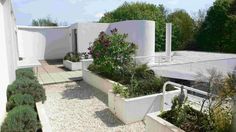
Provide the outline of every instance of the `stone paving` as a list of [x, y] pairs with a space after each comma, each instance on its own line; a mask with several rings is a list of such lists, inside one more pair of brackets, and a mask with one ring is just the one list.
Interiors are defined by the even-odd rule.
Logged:
[[100, 91], [94, 88], [83, 81], [78, 82], [49, 85], [43, 85], [46, 90], [47, 99], [44, 105], [46, 113], [49, 119], [50, 124], [52, 128], [53, 132], [141, 132], [145, 131], [145, 126], [143, 122], [138, 122], [133, 124], [125, 125], [109, 111], [107, 104], [108, 100], [107, 99], [107, 95]]
[[82, 76], [82, 71], [70, 71], [64, 68], [64, 67], [61, 60], [52, 60], [50, 61], [40, 61], [42, 65], [36, 69], [35, 70], [37, 73], [38, 71], [37, 76], [40, 83], [41, 84], [45, 85], [46, 84], [52, 84], [65, 82], [69, 82], [79, 80], [81, 80]]

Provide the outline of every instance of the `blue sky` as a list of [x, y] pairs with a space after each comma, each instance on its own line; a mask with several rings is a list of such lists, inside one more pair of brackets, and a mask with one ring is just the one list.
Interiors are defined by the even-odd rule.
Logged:
[[133, 2], [138, 1], [152, 3], [157, 5], [162, 3], [166, 7], [171, 10], [180, 9], [184, 9], [191, 14], [198, 11], [200, 9], [206, 9], [212, 5], [215, 0], [12, 0], [15, 13], [18, 25], [30, 25], [33, 18], [34, 19], [41, 18], [49, 16], [53, 19], [57, 20], [59, 22], [66, 22], [70, 24], [77, 22], [97, 21], [105, 12], [114, 10], [115, 9], [126, 1], [129, 2]]

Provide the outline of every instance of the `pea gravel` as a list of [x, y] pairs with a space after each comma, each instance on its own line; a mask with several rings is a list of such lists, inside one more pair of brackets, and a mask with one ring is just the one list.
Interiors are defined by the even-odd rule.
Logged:
[[47, 85], [43, 86], [46, 90], [47, 99], [44, 105], [46, 113], [49, 119], [50, 124], [52, 128], [53, 132], [141, 132], [145, 131], [145, 126], [143, 122], [138, 122], [133, 124], [125, 125], [109, 111], [107, 104], [108, 100], [107, 99], [107, 95], [87, 84], [83, 81], [78, 82], [68, 83], [61, 84]]

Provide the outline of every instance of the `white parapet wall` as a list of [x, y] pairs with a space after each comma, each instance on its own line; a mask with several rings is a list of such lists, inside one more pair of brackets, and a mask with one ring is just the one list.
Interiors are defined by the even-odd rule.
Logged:
[[18, 26], [18, 38], [19, 56], [25, 58], [31, 58], [41, 60], [62, 59], [66, 54], [67, 53], [71, 51], [70, 36], [68, 27], [42, 27], [22, 26]]
[[0, 58], [1, 62], [0, 69], [0, 115], [0, 126], [4, 119], [6, 111], [6, 105], [7, 99], [6, 94], [7, 86], [15, 80], [15, 71], [17, 67], [17, 60], [18, 56], [17, 51], [17, 46], [16, 29], [14, 13], [12, 8], [11, 1], [12, 0], [1, 0], [0, 3]]
[[[154, 21], [142, 20], [130, 20], [128, 21], [123, 21], [115, 23], [111, 23], [108, 30], [109, 31], [115, 28], [117, 28], [119, 33], [123, 33], [128, 34], [128, 36], [127, 41], [135, 43], [138, 47], [138, 49], [136, 55], [137, 56], [154, 56], [155, 54], [155, 23]], [[149, 60], [149, 63], [154, 63], [154, 57], [151, 57], [151, 59], [149, 58], [143, 58]]]

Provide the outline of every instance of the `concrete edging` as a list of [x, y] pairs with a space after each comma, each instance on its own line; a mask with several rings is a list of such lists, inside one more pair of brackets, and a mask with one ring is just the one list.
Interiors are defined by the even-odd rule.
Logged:
[[36, 104], [36, 108], [38, 113], [39, 119], [42, 126], [42, 131], [45, 132], [52, 132], [51, 126], [50, 125], [49, 120], [46, 114], [46, 112], [42, 103], [43, 102], [37, 102]]

